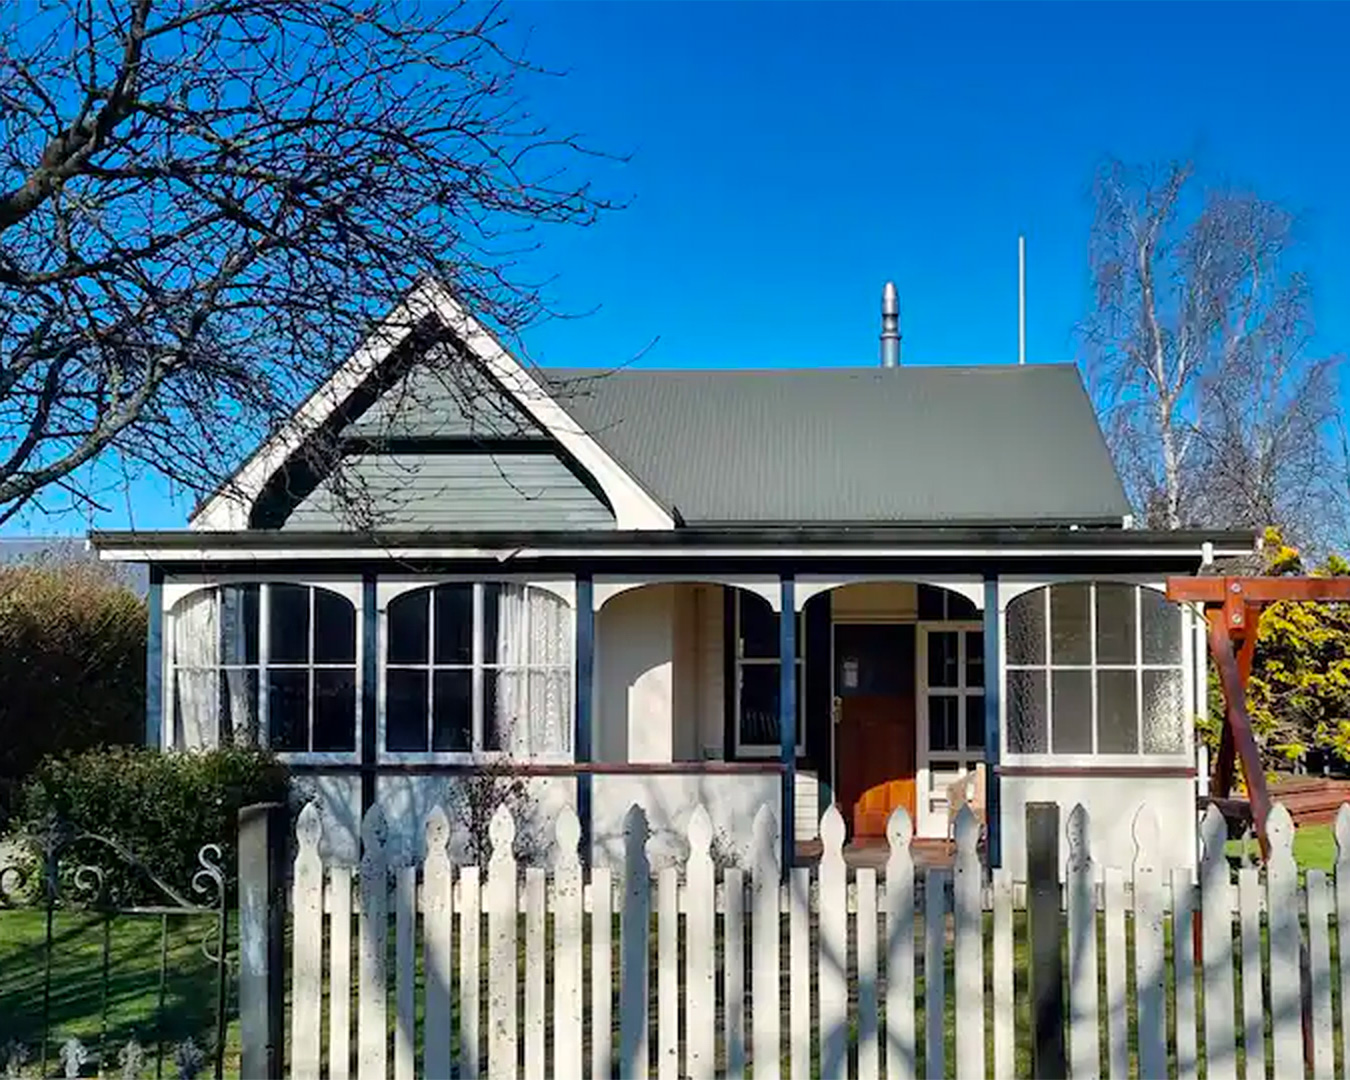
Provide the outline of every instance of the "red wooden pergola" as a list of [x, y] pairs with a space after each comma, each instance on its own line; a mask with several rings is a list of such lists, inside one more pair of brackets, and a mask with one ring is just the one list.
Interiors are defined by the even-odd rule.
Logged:
[[1220, 676], [1225, 703], [1225, 718], [1219, 751], [1212, 773], [1211, 796], [1226, 800], [1232, 789], [1236, 765], [1240, 761], [1245, 778], [1253, 823], [1264, 859], [1268, 852], [1266, 825], [1271, 803], [1246, 703], [1247, 686], [1257, 640], [1261, 610], [1268, 604], [1280, 601], [1350, 601], [1350, 578], [1212, 576], [1169, 578], [1166, 594], [1169, 601], [1201, 604], [1207, 617], [1209, 649]]

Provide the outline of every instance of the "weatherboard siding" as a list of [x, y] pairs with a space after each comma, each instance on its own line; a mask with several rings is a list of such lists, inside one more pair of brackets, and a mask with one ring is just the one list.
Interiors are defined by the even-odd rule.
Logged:
[[494, 378], [475, 365], [436, 355], [416, 366], [390, 388], [346, 429], [345, 434], [374, 438], [533, 438], [546, 441], [548, 436]]
[[285, 523], [285, 529], [302, 530], [344, 529], [352, 526], [351, 505], [370, 510], [378, 529], [613, 529], [614, 515], [557, 457], [550, 454], [423, 454], [354, 455], [344, 464], [343, 488], [326, 479], [297, 506]]

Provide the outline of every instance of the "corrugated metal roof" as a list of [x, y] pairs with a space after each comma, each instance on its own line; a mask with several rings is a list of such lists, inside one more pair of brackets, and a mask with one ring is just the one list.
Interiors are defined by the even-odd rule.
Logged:
[[560, 404], [651, 493], [688, 523], [1117, 523], [1131, 511], [1080, 378], [1072, 365], [798, 369], [777, 371], [709, 370], [595, 372], [546, 369]]

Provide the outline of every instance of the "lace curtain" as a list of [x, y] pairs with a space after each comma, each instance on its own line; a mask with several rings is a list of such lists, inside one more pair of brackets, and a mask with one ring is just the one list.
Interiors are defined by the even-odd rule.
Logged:
[[571, 615], [569, 606], [548, 591], [504, 583], [499, 588], [496, 651], [498, 670], [487, 673], [488, 679], [495, 679], [495, 694], [488, 694], [489, 723], [498, 736], [498, 747], [515, 757], [557, 756], [571, 753]]
[[246, 603], [246, 590], [253, 587], [226, 586], [193, 592], [178, 602], [171, 612], [173, 640], [173, 746], [177, 749], [204, 749], [232, 742], [257, 742], [257, 657], [249, 655], [249, 640], [256, 642], [257, 628], [248, 624], [257, 618], [257, 604]]

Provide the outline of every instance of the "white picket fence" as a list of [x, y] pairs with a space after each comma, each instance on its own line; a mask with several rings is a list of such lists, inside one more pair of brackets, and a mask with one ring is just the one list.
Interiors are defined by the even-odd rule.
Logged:
[[[1019, 889], [1005, 870], [986, 881], [977, 852], [978, 826], [967, 810], [957, 822], [955, 866], [914, 873], [910, 821], [902, 809], [891, 816], [885, 870], [845, 867], [843, 821], [833, 807], [822, 817], [820, 865], [780, 874], [775, 818], [766, 806], [755, 820], [749, 871], [714, 866], [711, 821], [700, 807], [691, 818], [684, 866], [650, 867], [642, 811], [630, 812], [625, 871], [581, 870], [578, 819], [568, 810], [557, 821], [553, 870], [519, 868], [513, 856], [514, 822], [504, 809], [491, 823], [492, 856], [486, 868], [451, 866], [447, 816], [431, 811], [421, 867], [387, 865], [384, 821], [377, 806], [364, 819], [359, 875], [349, 866], [323, 866], [320, 813], [310, 804], [300, 815], [294, 871], [289, 1060], [291, 1076], [407, 1080], [415, 1076], [636, 1077], [804, 1077], [1009, 1077], [1027, 1072], [1028, 1014]], [[1346, 806], [1337, 821], [1338, 874], [1310, 871], [1301, 886], [1292, 855], [1293, 827], [1282, 806], [1270, 816], [1271, 857], [1265, 870], [1241, 868], [1234, 879], [1224, 855], [1224, 822], [1212, 808], [1203, 823], [1200, 874], [1155, 865], [1158, 825], [1146, 807], [1135, 820], [1137, 855], [1131, 870], [1093, 865], [1083, 808], [1068, 817], [1064, 900], [1069, 945], [1065, 989], [1070, 1076], [1235, 1078], [1304, 1076], [1303, 1013], [1309, 1011], [1310, 1075], [1333, 1076], [1333, 1029], [1350, 1033], [1350, 950], [1337, 956], [1338, 994], [1333, 994], [1331, 923], [1350, 934], [1350, 809]]]

